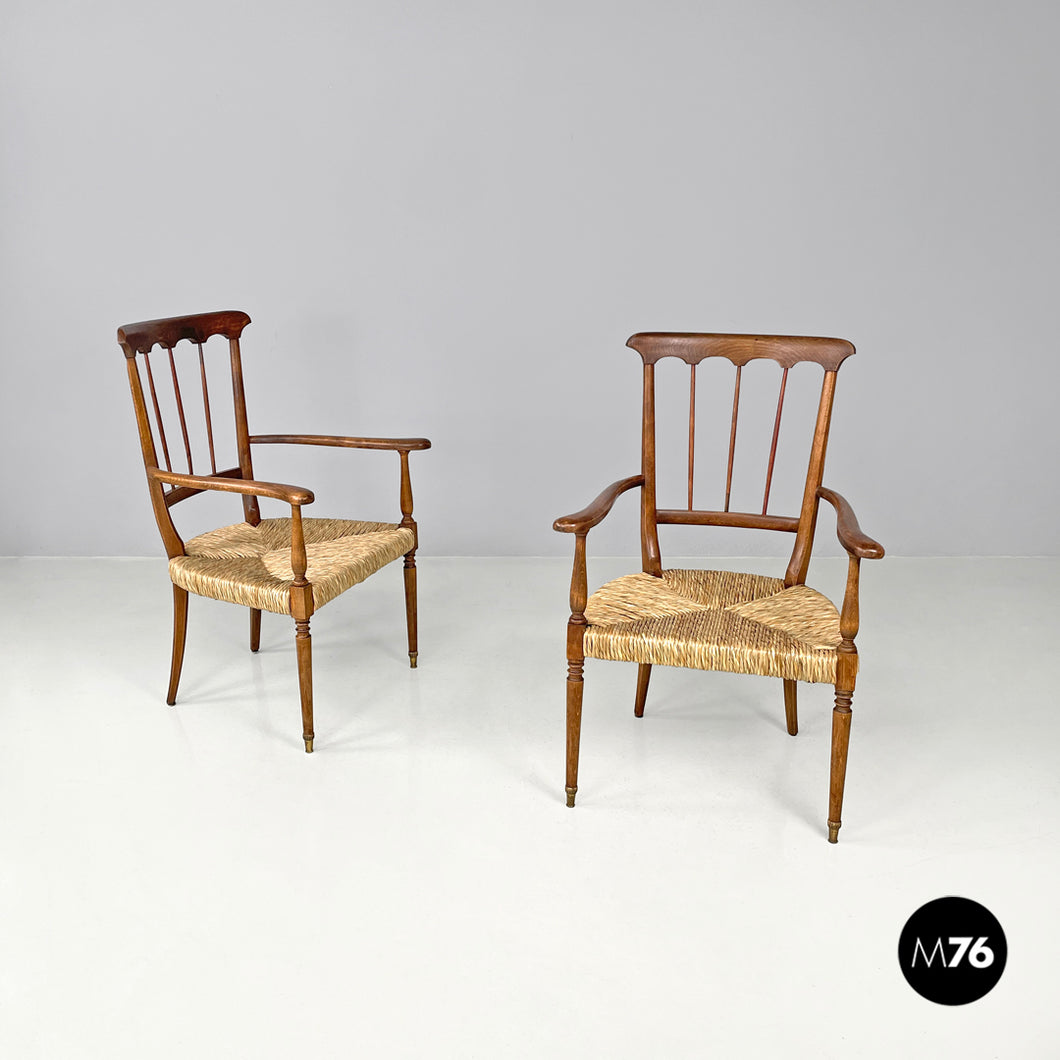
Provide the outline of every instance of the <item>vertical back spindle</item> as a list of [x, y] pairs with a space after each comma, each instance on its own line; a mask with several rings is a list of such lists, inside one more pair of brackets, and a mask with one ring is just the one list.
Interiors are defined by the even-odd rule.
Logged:
[[[253, 480], [253, 473], [245, 396], [242, 372], [240, 348], [238, 338], [230, 338], [229, 344], [233, 391], [236, 436], [239, 464], [243, 480]], [[242, 497], [245, 519], [251, 526], [259, 525], [261, 518], [257, 496], [246, 496]]]
[[733, 407], [728, 458], [724, 511], [728, 513], [730, 506], [730, 498], [738, 415], [740, 388], [742, 365], [737, 365], [734, 392]]
[[690, 385], [689, 414], [688, 469], [688, 487], [687, 491], [688, 511], [693, 511], [694, 452], [695, 434], [696, 371], [696, 364], [690, 365], [690, 374], [691, 378]]
[[642, 489], [641, 523], [642, 571], [661, 578], [662, 570], [657, 521], [655, 392], [654, 364], [647, 362], [644, 366], [642, 435], [642, 473], [644, 477], [644, 485]]
[[150, 361], [150, 351], [144, 353], [144, 360], [146, 366], [150, 391], [164, 457], [167, 470], [172, 471], [172, 466], [155, 386]]
[[216, 474], [217, 470], [216, 465], [213, 434], [212, 429], [212, 419], [210, 406], [203, 350], [202, 344], [198, 343], [198, 354], [205, 416], [211, 467], [211, 474]]
[[789, 368], [785, 367], [782, 374], [775, 421], [768, 463], [762, 510], [764, 516], [767, 512], [768, 502], [780, 428], [782, 411]]
[[174, 388], [175, 400], [184, 443], [189, 474], [194, 474], [189, 438], [186, 421], [172, 347], [168, 351], [168, 356]]

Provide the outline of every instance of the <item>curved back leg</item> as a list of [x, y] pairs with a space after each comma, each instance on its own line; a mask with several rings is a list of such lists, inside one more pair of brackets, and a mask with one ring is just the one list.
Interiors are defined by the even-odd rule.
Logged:
[[794, 736], [798, 734], [797, 697], [797, 681], [785, 679], [783, 683], [784, 687], [784, 694], [786, 721], [788, 734]]
[[174, 705], [181, 674], [186, 638], [188, 606], [188, 591], [173, 584], [174, 610], [174, 623], [170, 681], [167, 696], [167, 705]]
[[652, 664], [639, 664], [635, 704], [634, 712], [636, 717], [643, 717], [649, 682], [652, 668]]

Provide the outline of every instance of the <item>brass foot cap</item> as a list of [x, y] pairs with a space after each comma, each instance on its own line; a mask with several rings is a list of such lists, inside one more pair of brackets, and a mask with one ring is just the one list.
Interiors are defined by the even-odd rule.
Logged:
[[305, 749], [306, 753], [313, 753], [313, 738], [305, 738]]
[[409, 654], [410, 668], [417, 668], [418, 652], [410, 652]]
[[830, 822], [828, 824], [829, 831], [828, 840], [831, 843], [838, 843], [838, 833], [841, 823]]
[[568, 808], [573, 808], [575, 805], [575, 799], [577, 788], [566, 788], [566, 804]]

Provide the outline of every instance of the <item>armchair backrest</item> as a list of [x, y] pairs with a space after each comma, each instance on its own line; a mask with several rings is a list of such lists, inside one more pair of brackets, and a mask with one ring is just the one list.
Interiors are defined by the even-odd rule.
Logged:
[[[817, 489], [821, 485], [837, 372], [842, 362], [856, 351], [849, 342], [835, 338], [679, 333], [637, 333], [626, 342], [643, 358], [642, 471], [645, 486], [642, 491], [641, 536], [643, 570], [659, 576], [662, 566], [658, 536], [658, 524], [687, 524], [746, 527], [795, 533], [795, 542], [784, 580], [789, 586], [805, 582], [815, 529], [818, 504]], [[744, 366], [754, 359], [769, 359], [778, 364], [779, 390], [765, 479], [761, 512], [730, 512], [734, 459], [739, 418], [741, 377]], [[801, 507], [797, 515], [770, 514], [768, 508], [789, 370], [799, 362], [815, 362], [824, 370]], [[721, 509], [703, 509], [694, 507], [696, 432], [696, 366], [708, 358], [725, 358], [733, 364], [735, 372], [725, 491]], [[658, 509], [656, 493], [656, 364], [664, 357], [677, 357], [690, 367], [688, 442], [687, 506], [682, 509]]]
[[[222, 311], [132, 323], [119, 328], [116, 336], [125, 355], [145, 469], [253, 480], [239, 339], [250, 318], [241, 311]], [[213, 336], [228, 339], [227, 375], [231, 378], [237, 466], [218, 471], [213, 420], [204, 347]], [[203, 491], [183, 485], [167, 487], [149, 476], [148, 483], [156, 519], [169, 557], [183, 554], [185, 548], [168, 512], [171, 506]], [[257, 496], [243, 496], [244, 517], [253, 526], [261, 522]], [[154, 346], [160, 347], [156, 360], [164, 355], [169, 364], [160, 371], [152, 368], [151, 357]], [[188, 344], [175, 355], [179, 343]], [[197, 366], [191, 355], [197, 349]], [[194, 466], [197, 451], [200, 467]], [[201, 424], [205, 432], [193, 429]], [[181, 388], [182, 373], [186, 389]], [[209, 468], [204, 463], [208, 452]], [[160, 447], [163, 463], [158, 461]], [[145, 394], [144, 375], [149, 398]]]

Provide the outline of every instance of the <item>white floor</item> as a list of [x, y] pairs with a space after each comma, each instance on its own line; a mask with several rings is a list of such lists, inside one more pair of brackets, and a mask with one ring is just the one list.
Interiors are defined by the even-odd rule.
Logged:
[[[800, 685], [801, 735], [785, 735], [780, 681], [656, 668], [645, 718], [632, 717], [635, 666], [588, 662], [578, 808], [566, 810], [563, 795], [563, 679], [568, 562], [552, 560], [421, 560], [421, 667], [407, 669], [398, 564], [328, 606], [314, 620], [317, 753], [303, 754], [290, 621], [265, 615], [261, 654], [248, 653], [246, 611], [194, 598], [179, 705], [165, 706], [171, 597], [162, 561], [14, 560], [0, 562], [3, 741], [0, 750], [0, 1057], [15, 1058], [551, 1057], [1058, 1057], [1059, 864], [1058, 560], [900, 560], [864, 564], [861, 651], [843, 829], [837, 847], [826, 843], [829, 688]], [[993, 993], [956, 1009], [925, 1002], [905, 984], [895, 954], [901, 925], [924, 902], [950, 893], [974, 898], [992, 909], [1008, 934], [1008, 967]], [[635, 569], [633, 562], [590, 560], [592, 582]], [[842, 582], [842, 562], [823, 560], [815, 583], [829, 591]]]

